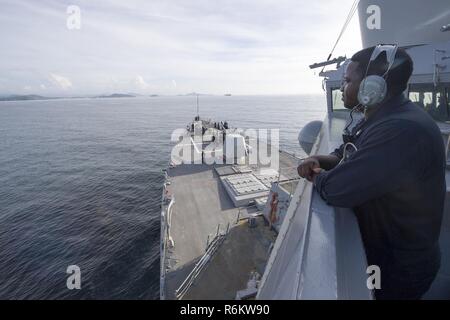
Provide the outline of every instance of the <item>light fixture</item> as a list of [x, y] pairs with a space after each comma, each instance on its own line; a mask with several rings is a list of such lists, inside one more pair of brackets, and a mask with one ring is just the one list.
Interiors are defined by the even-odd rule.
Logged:
[[441, 27], [441, 32], [450, 31], [450, 24], [448, 24]]

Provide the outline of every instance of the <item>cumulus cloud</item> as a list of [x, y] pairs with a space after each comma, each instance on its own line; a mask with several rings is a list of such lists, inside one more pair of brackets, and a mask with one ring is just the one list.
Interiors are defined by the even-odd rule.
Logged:
[[50, 81], [56, 86], [63, 90], [66, 90], [72, 88], [72, 83], [69, 78], [54, 73], [50, 73]]
[[135, 84], [138, 89], [143, 90], [147, 90], [149, 87], [149, 85], [144, 79], [141, 75], [137, 75], [135, 79]]

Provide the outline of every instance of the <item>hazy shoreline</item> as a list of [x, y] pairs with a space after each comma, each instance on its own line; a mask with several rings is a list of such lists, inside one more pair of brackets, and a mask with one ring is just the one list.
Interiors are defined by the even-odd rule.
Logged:
[[[197, 94], [181, 94], [167, 95], [151, 94], [147, 95], [139, 94], [125, 94], [115, 93], [110, 95], [80, 96], [71, 96], [67, 97], [61, 96], [52, 97], [36, 95], [0, 95], [0, 102], [25, 101], [36, 101], [59, 100], [86, 99], [113, 99], [136, 98], [146, 98], [153, 99], [151, 98], [174, 97], [193, 97]], [[209, 97], [207, 96], [216, 97], [224, 97], [228, 98], [232, 97], [255, 96], [255, 97], [262, 96], [266, 96], [270, 97], [277, 96], [316, 96], [321, 94], [319, 93], [299, 93], [297, 94], [237, 94], [231, 95], [223, 94], [225, 95], [217, 94], [198, 94], [199, 97]]]

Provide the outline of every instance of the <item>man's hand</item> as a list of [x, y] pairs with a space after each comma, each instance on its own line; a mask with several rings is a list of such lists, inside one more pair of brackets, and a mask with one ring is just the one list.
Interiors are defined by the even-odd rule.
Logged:
[[318, 159], [314, 157], [310, 157], [306, 159], [298, 166], [297, 171], [298, 169], [298, 173], [302, 178], [306, 178], [309, 181], [313, 181], [314, 177], [322, 171], [323, 169], [320, 168], [320, 163]]

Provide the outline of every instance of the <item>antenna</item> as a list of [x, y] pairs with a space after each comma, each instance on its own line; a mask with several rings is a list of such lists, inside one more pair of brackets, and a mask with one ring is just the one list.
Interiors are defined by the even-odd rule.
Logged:
[[196, 97], [197, 111], [197, 115], [199, 118], [199, 96], [197, 93]]

